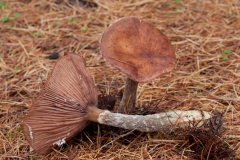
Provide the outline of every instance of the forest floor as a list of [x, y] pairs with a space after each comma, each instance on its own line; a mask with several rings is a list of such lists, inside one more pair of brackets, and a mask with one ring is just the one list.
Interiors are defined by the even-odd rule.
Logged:
[[[193, 0], [132, 0], [110, 1], [93, 0], [89, 3], [75, 0], [18, 0], [0, 1], [0, 135], [0, 159], [204, 159], [240, 159], [240, 4], [239, 0], [207, 0], [203, 1]], [[149, 22], [166, 34], [173, 46], [178, 60], [175, 70], [150, 82], [139, 84], [137, 95], [137, 108], [134, 114], [147, 114], [177, 109], [182, 110], [196, 109], [211, 112], [217, 112], [215, 118], [204, 127], [185, 128], [184, 130], [173, 129], [167, 132], [142, 133], [137, 131], [130, 131], [92, 123], [82, 132], [62, 147], [55, 150], [46, 156], [37, 155], [30, 147], [23, 134], [22, 121], [33, 101], [37, 97], [51, 70], [56, 61], [48, 58], [53, 53], [73, 52], [82, 56], [86, 61], [87, 68], [97, 87], [99, 94], [117, 96], [121, 93], [124, 87], [126, 76], [105, 62], [99, 50], [99, 40], [104, 30], [118, 18], [132, 16]], [[115, 110], [119, 103], [119, 99], [116, 104]]]

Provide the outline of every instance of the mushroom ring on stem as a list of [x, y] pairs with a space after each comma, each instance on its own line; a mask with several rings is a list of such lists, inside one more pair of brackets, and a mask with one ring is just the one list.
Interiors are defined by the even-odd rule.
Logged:
[[136, 94], [138, 82], [147, 82], [152, 80], [162, 75], [171, 71], [175, 67], [176, 59], [173, 47], [168, 39], [160, 30], [156, 28], [152, 25], [144, 21], [142, 21], [134, 17], [126, 17], [118, 20], [107, 28], [103, 34], [100, 41], [100, 48], [102, 55], [107, 62], [124, 73], [128, 76], [125, 87], [122, 100], [121, 100], [118, 111], [121, 112], [127, 111], [131, 112], [134, 107], [136, 99]]
[[97, 108], [97, 91], [93, 81], [87, 71], [83, 58], [76, 54], [68, 53], [56, 62], [56, 63], [51, 74], [45, 84], [42, 90], [32, 105], [25, 117], [23, 123], [24, 134], [33, 149], [40, 154], [45, 155], [51, 152], [54, 147], [61, 146], [80, 132], [88, 125], [90, 121], [96, 122], [107, 125], [117, 127], [133, 130], [138, 130], [144, 132], [149, 132], [162, 130], [170, 128], [172, 126], [181, 126], [192, 121], [196, 121], [200, 124], [204, 122], [204, 120], [210, 118], [211, 114], [207, 112], [194, 110], [190, 111], [173, 111], [150, 115], [128, 115], [110, 112], [110, 111]]

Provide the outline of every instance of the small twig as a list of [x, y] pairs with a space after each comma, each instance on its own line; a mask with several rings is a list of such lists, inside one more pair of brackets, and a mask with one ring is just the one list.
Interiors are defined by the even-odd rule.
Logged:
[[70, 158], [68, 156], [53, 148], [54, 151], [67, 158]]
[[217, 99], [219, 99], [225, 101], [231, 101], [240, 102], [240, 98], [236, 98], [226, 97], [223, 96], [221, 97], [213, 95], [209, 95]]
[[150, 139], [152, 140], [144, 141], [144, 143], [150, 142], [155, 143], [153, 142], [159, 143], [160, 142], [171, 143], [175, 143], [184, 142], [184, 140], [171, 140], [157, 139]]
[[119, 136], [115, 139], [107, 143], [100, 148], [99, 151], [103, 149], [105, 147], [111, 143], [115, 142], [115, 141], [128, 135], [132, 133], [133, 133], [134, 130], [132, 130], [130, 131], [125, 134]]
[[233, 139], [240, 138], [240, 135], [223, 135], [224, 138], [232, 138]]

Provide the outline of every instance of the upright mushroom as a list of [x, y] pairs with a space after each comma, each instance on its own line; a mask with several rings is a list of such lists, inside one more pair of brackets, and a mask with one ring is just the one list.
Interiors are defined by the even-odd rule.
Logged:
[[206, 119], [211, 117], [210, 113], [202, 111], [172, 111], [164, 113], [143, 116], [141, 115], [128, 115], [116, 113], [113, 113], [107, 110], [102, 110], [97, 108], [97, 92], [93, 82], [88, 73], [85, 67], [85, 64], [83, 58], [76, 54], [68, 53], [56, 62], [52, 72], [40, 93], [26, 115], [23, 122], [23, 128], [25, 137], [36, 152], [40, 154], [45, 155], [52, 151], [53, 148], [57, 146], [61, 146], [80, 132], [88, 125], [90, 121], [96, 122], [107, 125], [146, 132], [158, 131], [162, 129], [166, 129], [175, 125], [180, 126], [191, 121], [197, 121], [200, 125]]
[[114, 67], [118, 69], [124, 73], [128, 76], [125, 86], [122, 100], [121, 100], [118, 111], [120, 112], [124, 112], [126, 106], [127, 111], [131, 112], [135, 104], [138, 82], [145, 82], [150, 81], [164, 74], [170, 72], [174, 68], [176, 61], [175, 53], [171, 44], [167, 37], [158, 29], [152, 25], [146, 22], [133, 17], [128, 17], [126, 18], [122, 18], [118, 20], [106, 29], [101, 38], [100, 43], [100, 49], [104, 59], [108, 62]]

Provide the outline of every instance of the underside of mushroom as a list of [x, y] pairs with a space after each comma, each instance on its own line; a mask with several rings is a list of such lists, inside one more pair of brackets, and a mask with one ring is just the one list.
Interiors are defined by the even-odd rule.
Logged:
[[40, 93], [29, 110], [24, 119], [23, 124], [24, 135], [32, 147], [37, 153], [45, 155], [52, 151], [56, 146], [61, 146], [80, 132], [88, 125], [90, 121], [96, 122], [107, 125], [132, 130], [138, 130], [144, 132], [150, 132], [164, 130], [173, 127], [181, 127], [190, 122], [193, 121], [199, 122], [199, 124], [203, 123], [205, 119], [212, 117], [210, 113], [203, 111], [173, 111], [150, 115], [128, 115], [110, 112], [110, 111], [97, 108], [97, 90], [90, 76], [87, 71], [83, 58], [76, 54], [68, 53], [56, 62], [52, 72]]

